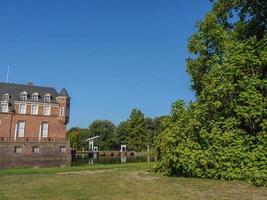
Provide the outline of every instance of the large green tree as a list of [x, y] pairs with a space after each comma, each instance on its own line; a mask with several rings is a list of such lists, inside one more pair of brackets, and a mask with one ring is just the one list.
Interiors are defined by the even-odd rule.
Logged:
[[161, 132], [162, 132], [162, 121], [168, 116], [161, 116], [159, 117], [151, 118], [149, 117], [145, 118], [146, 127], [147, 135], [147, 141], [151, 148], [153, 148], [155, 141], [157, 135]]
[[196, 92], [196, 101], [187, 106], [181, 100], [173, 104], [171, 116], [164, 123], [165, 128], [158, 138], [157, 151], [159, 169], [171, 175], [177, 175], [224, 179], [247, 179], [258, 185], [265, 185], [267, 180], [267, 98], [267, 37], [266, 33], [267, 29], [267, 1], [259, 0], [218, 0], [213, 2], [213, 7], [202, 22], [197, 23], [198, 31], [189, 39], [189, 50], [195, 55], [187, 60], [187, 70], [192, 79], [192, 87]]
[[146, 125], [146, 123], [144, 115], [141, 110], [137, 109], [133, 109], [127, 121], [127, 136], [126, 138], [127, 148], [131, 150], [141, 151], [146, 149], [148, 144], [148, 133]]
[[162, 131], [162, 128], [161, 123], [166, 116], [157, 117], [155, 118], [145, 117], [141, 110], [137, 109], [133, 109], [129, 117], [126, 121], [123, 121], [117, 126], [116, 131], [116, 136], [118, 139], [118, 144], [127, 144], [129, 150], [133, 150], [142, 151], [146, 150], [148, 145], [152, 148], [153, 148], [156, 136]]
[[85, 149], [89, 146], [83, 141], [91, 136], [88, 129], [84, 128], [76, 127], [72, 127], [74, 128], [69, 129], [67, 133], [67, 136], [70, 142], [70, 147], [73, 149], [78, 150], [82, 150], [84, 147]]
[[128, 134], [128, 125], [127, 121], [123, 121], [119, 123], [116, 129], [116, 135], [118, 139], [118, 144], [126, 144], [126, 142]]
[[116, 126], [110, 121], [106, 120], [94, 120], [89, 127], [89, 132], [91, 136], [100, 136], [100, 137], [97, 142], [95, 143], [99, 145], [99, 149], [102, 150], [109, 150], [111, 149], [113, 145], [117, 143], [117, 139], [115, 134], [115, 130]]

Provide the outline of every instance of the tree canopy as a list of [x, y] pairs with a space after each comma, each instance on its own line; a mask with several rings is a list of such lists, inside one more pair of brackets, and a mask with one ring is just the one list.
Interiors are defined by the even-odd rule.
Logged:
[[117, 126], [108, 120], [96, 120], [91, 123], [88, 128], [83, 128], [75, 127], [71, 128], [68, 132], [68, 137], [72, 148], [77, 150], [88, 149], [88, 145], [84, 140], [90, 137], [97, 136], [101, 136], [95, 143], [96, 147], [97, 145], [101, 151], [110, 150], [120, 150], [120, 144], [126, 144], [128, 150], [143, 151], [147, 149], [147, 145], [153, 146], [154, 140], [156, 136], [161, 130], [161, 122], [164, 117], [165, 116], [153, 118], [145, 118], [144, 114], [141, 110], [137, 109], [133, 109], [128, 119], [119, 123]]
[[117, 143], [115, 136], [115, 126], [111, 121], [105, 120], [95, 120], [94, 123], [93, 121], [89, 127], [89, 132], [91, 137], [96, 136], [100, 136], [100, 137], [99, 141], [96, 141], [96, 144], [98, 144], [100, 150], [110, 150], [112, 146], [112, 145]]
[[197, 32], [189, 39], [188, 50], [194, 55], [187, 59], [187, 70], [192, 80], [192, 87], [196, 92], [196, 101], [187, 106], [181, 100], [173, 104], [171, 115], [164, 123], [165, 128], [158, 138], [157, 143], [158, 170], [163, 171], [170, 175], [176, 175], [223, 179], [249, 179], [256, 185], [265, 185], [267, 180], [267, 97], [267, 37], [266, 32], [267, 28], [266, 17], [267, 2], [262, 0], [218, 0], [213, 2], [213, 7], [202, 22], [197, 23]]

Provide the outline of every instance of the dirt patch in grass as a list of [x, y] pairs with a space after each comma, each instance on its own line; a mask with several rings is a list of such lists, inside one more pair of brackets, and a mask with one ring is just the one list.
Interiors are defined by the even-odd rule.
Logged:
[[124, 177], [133, 181], [145, 181], [160, 180], [160, 177], [155, 175], [154, 173], [142, 170], [125, 171], [114, 168], [116, 169], [98, 170], [92, 170], [82, 171], [64, 172], [59, 172], [55, 174], [58, 175], [97, 175], [102, 174], [102, 175], [120, 171], [120, 176]]
[[135, 181], [149, 181], [160, 180], [160, 177], [155, 175], [156, 174], [150, 173], [152, 172], [137, 170], [139, 171], [133, 171], [125, 172], [125, 178], [126, 176], [128, 180], [129, 179]]
[[117, 170], [115, 169], [111, 169], [107, 170], [93, 170], [81, 171], [65, 172], [57, 172], [56, 175], [94, 175], [104, 173], [106, 173]]

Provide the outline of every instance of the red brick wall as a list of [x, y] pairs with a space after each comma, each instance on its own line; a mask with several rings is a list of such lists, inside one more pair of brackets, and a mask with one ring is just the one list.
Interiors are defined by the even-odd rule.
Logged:
[[[42, 142], [44, 143], [36, 142], [19, 142], [1, 143], [0, 141], [0, 169], [4, 168], [33, 167], [54, 167], [67, 166], [71, 164], [71, 153], [68, 142]], [[21, 153], [14, 153], [14, 149], [15, 145], [21, 147]], [[40, 151], [39, 153], [33, 153], [32, 150], [33, 146], [38, 146]], [[60, 146], [64, 146], [66, 151], [64, 152], [60, 152]]]
[[[67, 124], [66, 116], [60, 117], [59, 115], [60, 107], [64, 107], [66, 112], [66, 101], [61, 101], [60, 99], [59, 104], [50, 104], [51, 108], [51, 112], [49, 116], [43, 115], [43, 110], [44, 104], [39, 104], [38, 109], [38, 115], [31, 115], [31, 103], [25, 102], [27, 105], [26, 110], [26, 114], [18, 114], [19, 107], [19, 103], [15, 103], [15, 105], [13, 113], [0, 113], [0, 137], [15, 137], [16, 128], [16, 124], [20, 121], [24, 121], [25, 123], [24, 137], [35, 138], [39, 138], [40, 126], [42, 122], [48, 122], [48, 138], [59, 138], [63, 139], [66, 138], [66, 122]], [[11, 127], [11, 132], [10, 130]]]
[[0, 137], [10, 137], [10, 128], [11, 118], [12, 114], [8, 113], [0, 113]]
[[39, 115], [35, 116], [31, 115], [23, 115], [15, 114], [13, 118], [12, 129], [11, 133], [13, 138], [15, 135], [15, 131], [16, 125], [18, 121], [24, 121], [25, 123], [25, 132], [24, 136], [27, 137], [34, 137], [38, 138], [39, 136], [40, 126], [42, 122], [48, 122], [48, 137], [66, 138], [66, 125], [59, 122], [58, 123], [58, 118], [53, 116], [43, 116]]
[[[66, 125], [68, 122], [68, 116], [59, 116], [60, 107], [64, 107], [65, 112], [68, 110], [66, 106], [69, 106], [69, 99], [62, 97], [57, 99], [58, 103], [51, 104], [47, 103], [45, 104], [36, 102], [38, 105], [38, 115], [31, 115], [31, 102], [15, 102], [14, 110], [10, 113], [0, 113], [0, 168], [21, 167], [50, 167], [55, 166], [70, 165], [71, 157], [69, 143], [63, 141], [66, 137]], [[23, 140], [17, 139], [17, 141], [5, 139], [6, 138], [14, 138], [16, 131], [16, 125], [20, 120], [25, 122], [24, 136]], [[41, 122], [48, 122], [48, 140], [43, 140], [39, 141], [40, 128]], [[26, 114], [19, 114], [19, 103], [24, 103], [27, 105]], [[43, 109], [44, 105], [51, 105], [51, 112], [49, 116], [43, 115]], [[22, 152], [18, 154], [14, 152], [14, 146], [22, 146]], [[33, 146], [40, 146], [40, 153], [36, 154], [32, 152]], [[66, 151], [65, 153], [60, 152], [60, 146], [66, 146]], [[30, 140], [36, 137], [36, 140]]]

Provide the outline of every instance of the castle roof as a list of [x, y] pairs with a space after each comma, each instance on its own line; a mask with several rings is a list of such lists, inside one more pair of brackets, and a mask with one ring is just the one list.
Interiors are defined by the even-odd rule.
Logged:
[[59, 94], [59, 96], [69, 97], [69, 96], [67, 91], [64, 87]]
[[[51, 99], [50, 98], [50, 103], [57, 103], [56, 101], [56, 97], [61, 96], [63, 96], [57, 92], [55, 88], [51, 87], [35, 86], [31, 84], [26, 85], [26, 84], [5, 83], [1, 83], [0, 81], [0, 102], [2, 99], [3, 95], [8, 94], [11, 101], [21, 101], [21, 94], [22, 92], [26, 92], [28, 95], [28, 101], [31, 101], [32, 100], [32, 96], [33, 94], [37, 94], [39, 95], [38, 102], [44, 102], [44, 96], [48, 94], [50, 95]], [[63, 94], [69, 95], [68, 94], [65, 88], [61, 92], [63, 91]]]

